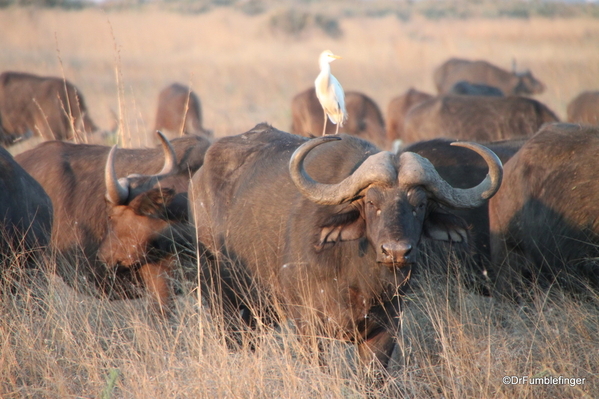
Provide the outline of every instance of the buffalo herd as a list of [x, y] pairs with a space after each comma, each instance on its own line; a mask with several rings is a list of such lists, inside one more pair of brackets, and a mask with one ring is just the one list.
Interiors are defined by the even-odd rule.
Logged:
[[72, 288], [104, 299], [147, 297], [158, 314], [168, 318], [175, 314], [176, 280], [182, 276], [197, 283], [209, 312], [219, 311], [231, 334], [261, 325], [292, 321], [302, 336], [328, 336], [355, 343], [361, 361], [387, 368], [395, 346], [406, 284], [428, 255], [427, 244], [442, 252], [455, 251], [475, 265], [473, 280], [485, 283], [484, 293], [508, 301], [524, 301], [530, 289], [560, 287], [576, 296], [599, 287], [599, 188], [595, 174], [599, 168], [599, 92], [585, 91], [568, 105], [567, 124], [540, 101], [523, 96], [541, 93], [546, 87], [529, 72], [506, 71], [485, 61], [450, 59], [434, 71], [435, 96], [412, 88], [389, 103], [386, 125], [377, 104], [367, 95], [355, 91], [346, 93], [348, 120], [339, 135], [322, 134], [323, 112], [312, 88], [299, 93], [291, 102], [291, 134], [262, 122], [243, 134], [214, 139], [211, 131], [204, 128], [199, 97], [187, 86], [176, 83], [159, 92], [155, 126], [157, 147], [131, 148], [69, 142], [99, 130], [90, 118], [82, 94], [67, 80], [7, 71], [0, 75], [0, 143], [7, 147], [37, 134], [47, 141], [14, 156], [0, 147], [0, 272], [14, 267], [37, 268], [48, 264]]

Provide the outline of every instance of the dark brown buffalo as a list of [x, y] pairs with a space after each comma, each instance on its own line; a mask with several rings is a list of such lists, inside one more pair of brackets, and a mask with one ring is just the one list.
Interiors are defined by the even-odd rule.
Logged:
[[203, 275], [208, 279], [222, 278], [222, 284], [209, 284], [208, 300], [214, 300], [210, 294], [222, 292], [232, 297], [222, 299], [229, 313], [228, 320], [241, 316], [245, 319], [249, 309], [255, 317], [270, 304], [293, 320], [302, 333], [333, 336], [356, 343], [361, 357], [367, 364], [375, 358], [385, 366], [394, 347], [400, 309], [399, 287], [409, 278], [412, 266], [418, 259], [418, 246], [422, 239], [463, 243], [467, 238], [466, 223], [451, 213], [451, 208], [478, 207], [498, 189], [502, 174], [500, 163], [494, 154], [482, 146], [466, 143], [459, 144], [480, 153], [490, 165], [491, 173], [478, 186], [467, 190], [455, 189], [439, 177], [431, 163], [414, 153], [396, 154], [378, 149], [368, 142], [346, 134], [308, 139], [279, 131], [262, 123], [243, 135], [222, 138], [207, 151], [205, 165], [192, 178], [191, 200], [198, 238], [217, 258]]
[[17, 263], [21, 260], [26, 261], [36, 261], [43, 250], [49, 244], [52, 225], [52, 203], [41, 185], [22, 168], [4, 148], [0, 148], [0, 268], [4, 268]]
[[[453, 145], [456, 140], [441, 138], [414, 143], [407, 146], [404, 151], [414, 152], [430, 160], [440, 176], [454, 187], [465, 189], [475, 186], [489, 173], [487, 163], [477, 154], [465, 148]], [[490, 281], [488, 275], [488, 271], [491, 258], [488, 207], [488, 201], [477, 207], [469, 209], [456, 209], [453, 213], [465, 220], [468, 225], [470, 236], [468, 252], [457, 255], [467, 255], [463, 260], [472, 260], [472, 262], [464, 262], [461, 270], [465, 282], [471, 284], [473, 288], [488, 293]], [[526, 139], [514, 139], [487, 143], [483, 144], [495, 153], [504, 164], [515, 154], [526, 141]]]
[[172, 141], [172, 148], [166, 140], [161, 148], [135, 149], [112, 149], [106, 146], [78, 144], [55, 141], [42, 143], [35, 148], [18, 155], [15, 159], [45, 188], [54, 205], [54, 222], [52, 244], [67, 261], [60, 263], [59, 275], [76, 288], [86, 289], [91, 281], [109, 298], [136, 297], [139, 293], [136, 289], [139, 279], [161, 305], [168, 305], [170, 297], [166, 289], [167, 272], [172, 265], [172, 246], [179, 243], [177, 239], [185, 238], [187, 214], [187, 190], [190, 177], [202, 164], [208, 141], [197, 136], [188, 136]]
[[573, 123], [577, 123], [595, 125], [599, 125], [599, 91], [584, 91], [577, 96], [567, 105], [567, 121]]
[[447, 94], [456, 82], [464, 81], [475, 84], [481, 84], [496, 87], [506, 95], [530, 95], [542, 93], [545, 89], [544, 84], [535, 78], [530, 71], [520, 72], [509, 72], [486, 61], [479, 60], [473, 61], [455, 58], [451, 58], [440, 66], [434, 72], [434, 82], [439, 94]]
[[[345, 102], [348, 118], [338, 132], [345, 133], [370, 141], [381, 148], [386, 148], [386, 143], [384, 122], [381, 111], [375, 102], [364, 94], [353, 91], [345, 92]], [[294, 96], [291, 104], [292, 120], [291, 132], [306, 137], [321, 136], [323, 130], [324, 112], [316, 96], [314, 88], [310, 88]], [[327, 123], [326, 134], [334, 134], [336, 127], [331, 123]]]
[[81, 92], [71, 83], [62, 78], [52, 77], [43, 77], [31, 74], [15, 72], [5, 72], [0, 75], [0, 143], [5, 146], [9, 146], [17, 141], [34, 135], [39, 136], [46, 140], [61, 140], [80, 139], [92, 132], [98, 130], [89, 115]]
[[164, 88], [159, 94], [155, 123], [155, 130], [162, 131], [169, 138], [174, 138], [189, 134], [202, 136], [211, 139], [213, 135], [212, 131], [203, 128], [203, 122], [201, 104], [200, 100], [196, 93], [192, 91], [190, 87], [178, 83], [174, 83]]
[[405, 93], [392, 99], [388, 106], [387, 113], [387, 126], [386, 130], [387, 134], [387, 141], [390, 145], [397, 140], [401, 140], [404, 135], [403, 130], [405, 116], [412, 107], [434, 97], [431, 95], [411, 88]]
[[525, 143], [518, 153], [506, 163], [504, 183], [498, 193], [489, 204], [492, 256], [501, 292], [519, 295], [527, 291], [522, 288], [531, 282], [547, 285], [555, 282], [577, 292], [585, 282], [599, 288], [599, 181], [596, 177], [599, 166], [599, 128], [586, 125], [556, 123], [547, 125]]
[[479, 142], [486, 142], [531, 136], [545, 123], [558, 121], [557, 116], [543, 104], [533, 99], [518, 97], [464, 96], [446, 95], [427, 100], [413, 107], [406, 116], [404, 126], [404, 136], [400, 138], [406, 143], [442, 137]]
[[452, 86], [447, 94], [462, 95], [488, 96], [503, 97], [504, 93], [498, 88], [484, 84], [478, 84], [472, 83], [465, 81], [459, 81]]

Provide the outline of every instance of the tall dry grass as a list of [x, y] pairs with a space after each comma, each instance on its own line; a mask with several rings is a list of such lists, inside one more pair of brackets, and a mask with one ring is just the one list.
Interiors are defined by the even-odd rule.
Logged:
[[514, 58], [519, 68], [530, 68], [547, 86], [547, 92], [537, 97], [563, 118], [567, 103], [582, 90], [599, 88], [599, 25], [594, 18], [547, 19], [536, 17], [528, 19], [451, 19], [429, 20], [416, 13], [407, 22], [393, 15], [381, 17], [348, 16], [339, 2], [335, 7], [324, 7], [323, 13], [338, 22], [342, 36], [333, 39], [320, 29], [308, 26], [300, 35], [290, 36], [272, 28], [272, 18], [286, 10], [289, 5], [274, 6], [262, 13], [251, 16], [232, 8], [217, 8], [205, 13], [185, 14], [150, 6], [119, 11], [92, 8], [78, 11], [26, 8], [9, 8], [0, 10], [0, 70], [19, 70], [45, 75], [64, 76], [82, 90], [92, 117], [100, 127], [107, 129], [113, 125], [114, 113], [122, 120], [128, 146], [150, 144], [158, 93], [163, 87], [175, 81], [190, 85], [202, 100], [205, 126], [220, 136], [242, 133], [264, 120], [285, 131], [291, 126], [290, 105], [293, 96], [311, 85], [318, 72], [317, 57], [323, 49], [329, 48], [344, 57], [332, 65], [333, 71], [346, 90], [359, 90], [372, 97], [385, 113], [388, 101], [412, 87], [433, 93], [432, 71], [451, 56], [488, 60], [509, 70]]
[[[22, 271], [14, 268], [3, 274], [4, 289], [0, 297], [0, 398], [67, 398], [71, 397], [132, 398], [321, 398], [397, 398], [538, 398], [542, 397], [591, 398], [599, 396], [599, 294], [581, 303], [558, 292], [534, 292], [531, 301], [519, 306], [469, 292], [460, 282], [459, 264], [452, 260], [433, 265], [429, 259], [428, 267], [454, 269], [448, 274], [422, 272], [417, 278], [418, 285], [407, 295], [394, 362], [384, 383], [376, 382], [357, 364], [353, 346], [340, 341], [322, 338], [324, 353], [320, 357], [298, 337], [292, 325], [284, 324], [278, 328], [263, 326], [235, 350], [227, 345], [227, 335], [218, 321], [223, 315], [210, 313], [197, 296], [197, 292], [189, 289], [177, 299], [174, 314], [168, 321], [157, 315], [147, 300], [106, 301], [79, 294], [50, 273], [32, 278], [17, 278]], [[550, 377], [582, 378], [584, 385], [507, 385], [502, 382], [505, 376], [537, 378]], [[54, 260], [49, 260], [46, 266], [52, 268]]]

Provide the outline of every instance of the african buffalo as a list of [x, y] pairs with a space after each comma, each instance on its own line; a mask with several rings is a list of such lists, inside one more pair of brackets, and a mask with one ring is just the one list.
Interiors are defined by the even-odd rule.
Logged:
[[189, 134], [202, 136], [212, 140], [213, 132], [202, 127], [203, 122], [201, 104], [199, 97], [192, 91], [190, 87], [177, 83], [173, 83], [162, 90], [159, 94], [154, 130], [162, 131], [169, 138], [174, 138]]
[[0, 143], [5, 146], [9, 146], [19, 140], [33, 135], [41, 137], [46, 140], [60, 140], [81, 139], [86, 135], [98, 130], [89, 115], [81, 92], [71, 83], [65, 79], [54, 77], [43, 77], [31, 74], [16, 72], [5, 72], [0, 75]]
[[434, 97], [432, 95], [410, 88], [408, 91], [401, 95], [392, 99], [389, 104], [387, 110], [387, 128], [386, 126], [387, 141], [390, 145], [397, 140], [401, 140], [403, 136], [403, 129], [405, 117], [409, 110], [414, 106]]
[[577, 123], [595, 125], [599, 125], [599, 91], [584, 91], [577, 96], [567, 105], [567, 121], [573, 123]]
[[455, 58], [451, 58], [440, 66], [434, 71], [434, 82], [439, 94], [446, 94], [457, 82], [464, 81], [475, 84], [481, 84], [496, 87], [506, 95], [529, 95], [542, 93], [545, 89], [544, 84], [535, 78], [530, 71], [520, 72], [509, 72], [494, 65], [486, 61], [479, 60], [473, 61]]
[[543, 104], [533, 99], [521, 97], [461, 96], [447, 95], [433, 98], [425, 101], [413, 107], [405, 117], [403, 142], [407, 143], [441, 137], [480, 142], [486, 142], [532, 136], [544, 123], [558, 121], [557, 116]]
[[[290, 317], [306, 336], [314, 328], [319, 335], [333, 336], [356, 343], [361, 358], [366, 364], [375, 359], [385, 367], [394, 347], [401, 301], [399, 294], [400, 287], [409, 277], [412, 266], [418, 259], [418, 247], [422, 238], [460, 243], [467, 239], [467, 227], [464, 221], [452, 214], [450, 208], [478, 207], [496, 192], [502, 179], [501, 163], [492, 152], [479, 145], [468, 143], [457, 144], [471, 149], [484, 157], [492, 171], [480, 184], [467, 190], [455, 189], [439, 177], [430, 162], [414, 153], [396, 154], [378, 149], [369, 142], [344, 134], [308, 139], [279, 131], [261, 123], [247, 133], [221, 139], [208, 150], [204, 166], [193, 176], [190, 201], [198, 238], [216, 258], [203, 275], [209, 280], [207, 300], [212, 300], [229, 312], [227, 318], [250, 319], [248, 312], [258, 317], [269, 309], [277, 309], [274, 317]], [[231, 296], [223, 299], [219, 292]]]
[[[475, 186], [488, 174], [488, 165], [480, 156], [466, 148], [460, 147], [452, 144], [455, 140], [444, 138], [439, 138], [415, 143], [405, 146], [404, 151], [413, 152], [425, 158], [429, 159], [441, 177], [454, 187], [466, 189]], [[490, 281], [487, 275], [491, 258], [488, 207], [488, 201], [477, 207], [469, 209], [457, 209], [452, 212], [465, 220], [469, 228], [470, 238], [470, 247], [466, 248], [467, 252], [455, 253], [462, 256], [462, 260], [472, 260], [472, 262], [464, 262], [461, 266], [464, 281], [470, 284], [476, 289], [487, 293]], [[495, 153], [504, 165], [513, 156], [528, 139], [524, 138], [485, 143], [483, 144]]]
[[139, 294], [136, 289], [139, 277], [160, 305], [168, 305], [169, 300], [166, 279], [171, 263], [173, 245], [187, 243], [176, 241], [187, 237], [187, 190], [190, 177], [203, 163], [204, 154], [209, 144], [206, 139], [196, 136], [188, 136], [172, 141], [172, 147], [164, 137], [162, 148], [136, 149], [119, 149], [96, 145], [77, 144], [55, 141], [45, 142], [30, 150], [16, 156], [16, 160], [45, 188], [54, 205], [53, 247], [67, 260], [59, 263], [59, 275], [75, 288], [86, 289], [91, 281], [109, 298], [134, 297]]
[[504, 93], [498, 88], [484, 84], [480, 84], [472, 83], [465, 81], [459, 81], [453, 85], [450, 89], [447, 94], [462, 95], [494, 96], [499, 97], [503, 97]]
[[599, 166], [599, 127], [560, 123], [547, 125], [525, 143], [520, 150], [505, 165], [504, 185], [489, 203], [491, 238], [491, 252], [500, 293], [522, 295], [525, 286], [531, 282], [537, 282], [542, 286], [556, 283], [577, 292], [585, 282], [599, 288], [599, 181], [596, 177]]
[[2, 273], [2, 269], [22, 259], [27, 263], [36, 261], [43, 252], [44, 248], [48, 246], [52, 227], [52, 202], [40, 184], [23, 169], [4, 148], [0, 148], [0, 277]]
[[[385, 129], [382, 114], [376, 103], [366, 95], [355, 91], [345, 92], [345, 103], [348, 119], [340, 129], [339, 132], [350, 134], [369, 141], [382, 148], [386, 147]], [[316, 96], [314, 88], [310, 88], [294, 96], [291, 104], [292, 120], [291, 133], [308, 137], [319, 136], [323, 130], [323, 110]], [[335, 125], [329, 123], [325, 134], [335, 134]]]

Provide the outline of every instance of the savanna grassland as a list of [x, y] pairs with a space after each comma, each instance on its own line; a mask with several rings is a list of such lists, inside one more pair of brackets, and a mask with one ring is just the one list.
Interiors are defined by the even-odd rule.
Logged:
[[[353, 347], [333, 341], [323, 356], [325, 366], [299, 343], [291, 326], [277, 329], [265, 327], [254, 335], [255, 348], [228, 349], [217, 319], [203, 308], [192, 283], [185, 285], [176, 305], [175, 316], [167, 321], [154, 316], [144, 300], [109, 302], [78, 294], [53, 275], [30, 282], [5, 273], [14, 286], [0, 294], [0, 398], [335, 398], [392, 397], [429, 398], [599, 398], [599, 295], [591, 292], [585, 300], [575, 300], [557, 291], [532, 293], [530, 302], [517, 305], [467, 291], [456, 278], [460, 273], [421, 278], [419, 286], [407, 296], [396, 360], [385, 383], [373, 384], [353, 362]], [[174, 81], [190, 85], [202, 100], [205, 127], [213, 129], [217, 137], [241, 133], [264, 121], [286, 131], [291, 126], [290, 105], [292, 96], [311, 85], [318, 72], [317, 56], [327, 47], [343, 57], [331, 67], [346, 90], [360, 90], [373, 98], [385, 113], [389, 100], [412, 87], [433, 93], [432, 70], [450, 56], [486, 59], [509, 70], [515, 58], [519, 69], [529, 68], [548, 88], [538, 98], [564, 119], [567, 104], [579, 91], [599, 88], [599, 19], [590, 14], [549, 18], [536, 15], [435, 17], [425, 13], [365, 13], [365, 2], [353, 13], [349, 2], [285, 3], [254, 10], [228, 6], [203, 8], [177, 7], [170, 3], [141, 6], [92, 8], [66, 10], [14, 7], [0, 8], [0, 71], [11, 70], [66, 77], [82, 91], [93, 120], [107, 130], [119, 121], [121, 143], [126, 146], [150, 145], [158, 91]], [[585, 384], [574, 385], [503, 384], [503, 376], [582, 378]], [[441, 269], [460, 268], [454, 261], [446, 261]], [[24, 142], [14, 153], [34, 144]], [[307, 17], [298, 23], [293, 15]], [[54, 260], [44, 262], [51, 270]]]
[[[90, 9], [64, 11], [55, 9], [9, 8], [0, 10], [0, 70], [16, 70], [45, 75], [64, 76], [82, 90], [92, 117], [101, 128], [113, 127], [115, 113], [122, 121], [127, 146], [144, 144], [153, 127], [158, 93], [163, 87], [175, 81], [190, 85], [202, 100], [205, 126], [220, 136], [242, 133], [262, 121], [286, 131], [291, 126], [290, 105], [293, 95], [311, 86], [318, 71], [317, 56], [327, 47], [344, 58], [331, 66], [345, 90], [359, 90], [372, 97], [384, 113], [390, 100], [412, 87], [434, 94], [433, 69], [451, 56], [488, 60], [509, 70], [516, 60], [518, 69], [531, 69], [547, 86], [546, 92], [537, 97], [564, 119], [567, 103], [582, 90], [599, 88], [599, 19], [583, 16], [568, 18], [452, 18], [428, 19], [418, 12], [405, 20], [392, 13], [378, 17], [346, 16], [345, 2], [332, 2], [297, 12], [290, 4], [275, 6], [252, 16], [233, 7], [216, 7], [199, 14], [161, 7]], [[330, 21], [315, 23], [316, 16], [329, 16]]]

